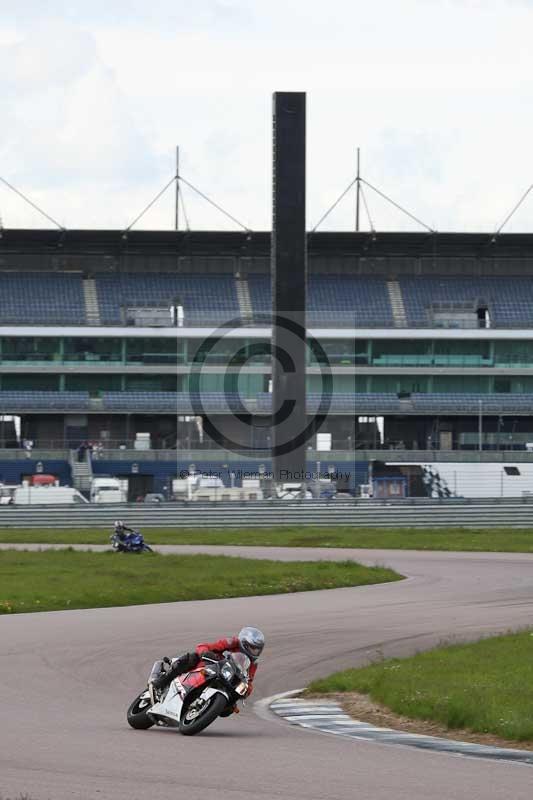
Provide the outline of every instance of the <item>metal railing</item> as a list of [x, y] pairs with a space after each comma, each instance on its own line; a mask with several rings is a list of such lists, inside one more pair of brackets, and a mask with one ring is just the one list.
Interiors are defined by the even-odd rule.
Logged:
[[[432, 462], [491, 463], [533, 463], [533, 452], [524, 449], [478, 450], [456, 450], [389, 448], [366, 447], [358, 449], [333, 449], [329, 451], [318, 451], [313, 449], [307, 450], [307, 463], [320, 462], [325, 465], [330, 461], [352, 463], [373, 461], [426, 463]], [[181, 462], [194, 463], [198, 461], [209, 461], [219, 464], [226, 462], [253, 460], [270, 461], [270, 451], [263, 449], [241, 451], [225, 450], [211, 446], [203, 448], [165, 449], [135, 450], [131, 441], [126, 448], [105, 447], [101, 450], [93, 451], [92, 458], [104, 460]], [[5, 448], [0, 444], [0, 460], [24, 460], [30, 458], [34, 460], [61, 459], [68, 460], [70, 448], [64, 442], [43, 442], [28, 451], [21, 448]]]
[[454, 526], [459, 527], [531, 527], [533, 523], [533, 497], [514, 501], [506, 500], [463, 501], [411, 500], [401, 502], [368, 500], [332, 501], [265, 501], [261, 503], [170, 503], [159, 506], [128, 504], [99, 506], [40, 506], [26, 507], [0, 506], [0, 527], [22, 527], [71, 529], [96, 527], [111, 528], [118, 514], [130, 525], [140, 528], [160, 527], [173, 529], [184, 528], [261, 528], [274, 526], [307, 525], [329, 527], [339, 525], [356, 527], [433, 528]]
[[[327, 353], [329, 366], [358, 369], [356, 367], [409, 368], [452, 368], [533, 369], [533, 358], [508, 354], [493, 357], [480, 355], [413, 354], [386, 354], [374, 355], [370, 360], [366, 355], [354, 354], [335, 354]], [[174, 366], [191, 367], [194, 363], [192, 357], [174, 353], [155, 353], [129, 354], [124, 358], [118, 353], [74, 353], [61, 355], [57, 353], [21, 353], [11, 354], [3, 352], [0, 356], [0, 364], [13, 367], [48, 366], [60, 367], [83, 366], [106, 369], [108, 367], [114, 369], [132, 367]], [[227, 354], [209, 354], [202, 363], [203, 367], [212, 367], [229, 368], [231, 363], [233, 368], [271, 368], [271, 357], [247, 359], [243, 357], [237, 360], [233, 359], [234, 352]], [[317, 367], [319, 363], [315, 360], [308, 360], [307, 367]]]

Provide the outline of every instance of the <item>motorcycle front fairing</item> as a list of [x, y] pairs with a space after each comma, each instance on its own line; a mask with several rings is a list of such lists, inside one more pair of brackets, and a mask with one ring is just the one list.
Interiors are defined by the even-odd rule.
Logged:
[[175, 726], [179, 725], [181, 714], [183, 707], [183, 698], [178, 688], [176, 679], [170, 685], [167, 692], [162, 701], [155, 703], [149, 711], [149, 715], [158, 718], [162, 718], [166, 721]]
[[219, 688], [211, 687], [207, 683], [202, 669], [190, 671], [172, 681], [166, 694], [161, 701], [154, 704], [148, 713], [158, 718], [164, 718], [164, 721], [173, 726], [179, 725], [184, 704], [187, 696], [194, 690], [205, 686], [198, 696], [206, 700], [218, 693], [224, 695], [229, 702], [229, 697], [228, 693]]

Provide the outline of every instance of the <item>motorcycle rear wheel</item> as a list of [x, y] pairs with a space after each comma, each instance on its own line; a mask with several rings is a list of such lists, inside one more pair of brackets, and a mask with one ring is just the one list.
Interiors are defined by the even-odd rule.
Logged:
[[179, 730], [183, 735], [188, 736], [194, 735], [202, 731], [216, 719], [227, 706], [227, 699], [222, 694], [218, 693], [206, 701], [206, 706], [199, 716], [192, 720], [187, 721], [188, 706], [184, 710], [179, 725]]
[[135, 729], [142, 730], [148, 729], [154, 725], [155, 721], [150, 718], [147, 713], [151, 707], [150, 701], [146, 702], [146, 698], [144, 696], [147, 692], [143, 692], [134, 700], [128, 709], [127, 714], [127, 720], [130, 726]]

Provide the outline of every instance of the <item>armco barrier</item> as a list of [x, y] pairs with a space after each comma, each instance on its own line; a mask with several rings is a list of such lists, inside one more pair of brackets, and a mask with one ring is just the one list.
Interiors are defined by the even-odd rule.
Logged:
[[249, 503], [173, 504], [158, 506], [129, 505], [111, 506], [64, 506], [0, 507], [0, 528], [15, 527], [52, 528], [111, 527], [117, 518], [123, 519], [127, 524], [141, 528], [158, 527], [185, 528], [233, 528], [238, 527], [255, 528], [288, 525], [376, 527], [430, 527], [453, 526], [478, 527], [533, 527], [533, 501], [520, 500], [451, 502], [426, 500], [420, 503], [389, 503], [337, 501], [329, 502], [306, 501]]

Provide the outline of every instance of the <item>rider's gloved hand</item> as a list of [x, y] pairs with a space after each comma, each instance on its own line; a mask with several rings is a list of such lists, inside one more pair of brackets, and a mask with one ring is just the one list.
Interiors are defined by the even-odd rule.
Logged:
[[212, 651], [206, 651], [201, 654], [201, 658], [207, 658], [215, 660], [219, 660], [219, 654], [216, 653]]

